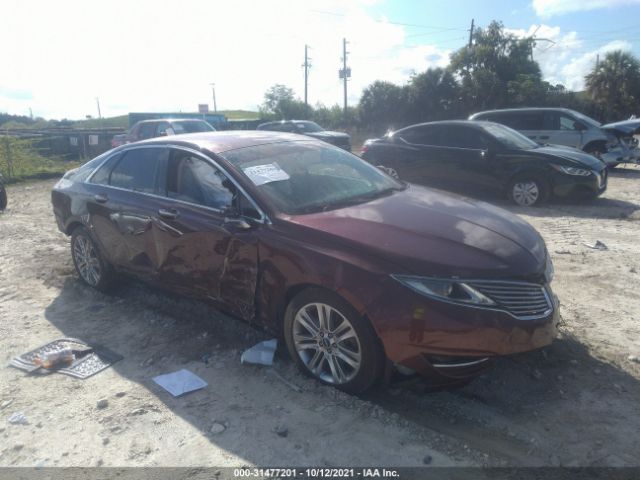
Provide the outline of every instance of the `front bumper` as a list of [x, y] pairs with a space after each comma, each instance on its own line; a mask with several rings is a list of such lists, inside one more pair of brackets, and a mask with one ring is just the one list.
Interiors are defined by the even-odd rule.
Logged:
[[505, 311], [448, 303], [425, 297], [402, 286], [398, 288], [389, 287], [389, 296], [377, 300], [369, 309], [372, 320], [390, 362], [422, 375], [434, 378], [457, 380], [474, 377], [491, 364], [490, 357], [521, 353], [537, 349], [550, 344], [556, 336], [559, 319], [558, 300], [549, 287], [546, 287], [553, 308], [545, 317], [521, 321]]
[[587, 194], [591, 196], [598, 196], [606, 191], [608, 183], [608, 172], [606, 168], [598, 172], [593, 171], [591, 175], [587, 177], [577, 176], [555, 172], [553, 179], [553, 195], [560, 197], [566, 197], [578, 194]]

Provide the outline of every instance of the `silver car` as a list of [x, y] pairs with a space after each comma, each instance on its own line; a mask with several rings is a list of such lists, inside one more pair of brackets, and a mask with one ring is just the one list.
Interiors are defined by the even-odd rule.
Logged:
[[487, 111], [477, 113], [470, 116], [469, 120], [477, 120], [490, 121], [503, 124], [519, 131], [533, 140], [541, 144], [561, 145], [578, 149], [598, 157], [610, 167], [615, 167], [618, 163], [630, 161], [631, 155], [629, 147], [620, 139], [615, 130], [603, 128], [599, 122], [576, 111], [563, 108], [519, 108]]

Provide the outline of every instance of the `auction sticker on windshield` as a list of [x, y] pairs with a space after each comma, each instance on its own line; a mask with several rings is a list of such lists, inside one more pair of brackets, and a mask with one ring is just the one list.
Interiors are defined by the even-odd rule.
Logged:
[[287, 180], [291, 177], [283, 170], [282, 170], [276, 162], [270, 164], [260, 165], [248, 167], [243, 169], [244, 172], [255, 185], [258, 186], [268, 183], [278, 181]]

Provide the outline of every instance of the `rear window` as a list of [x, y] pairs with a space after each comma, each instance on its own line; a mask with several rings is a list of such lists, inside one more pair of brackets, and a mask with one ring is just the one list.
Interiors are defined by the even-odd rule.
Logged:
[[189, 121], [187, 122], [174, 122], [172, 125], [175, 134], [194, 133], [211, 131], [215, 131], [215, 129], [205, 121]]

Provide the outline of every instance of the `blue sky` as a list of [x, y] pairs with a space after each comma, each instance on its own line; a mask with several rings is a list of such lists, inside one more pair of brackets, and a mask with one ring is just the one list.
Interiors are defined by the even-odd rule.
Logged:
[[466, 44], [471, 18], [481, 28], [496, 18], [517, 36], [536, 35], [540, 40], [534, 54], [546, 80], [580, 90], [584, 85], [584, 76], [594, 66], [597, 54], [603, 57], [608, 50], [625, 49], [640, 55], [640, 0], [427, 0], [265, 0], [183, 0], [179, 3], [157, 0], [112, 0], [107, 3], [96, 0], [3, 0], [4, 12], [9, 12], [0, 31], [0, 44], [13, 46], [3, 51], [3, 73], [0, 77], [0, 111], [39, 116], [47, 118], [80, 118], [97, 114], [96, 101], [99, 97], [103, 116], [126, 114], [131, 111], [195, 111], [199, 103], [212, 103], [211, 83], [215, 83], [218, 109], [257, 109], [267, 88], [277, 82], [292, 87], [298, 96], [303, 95], [303, 45], [309, 44], [312, 64], [309, 80], [309, 102], [330, 105], [342, 102], [342, 84], [338, 77], [343, 38], [348, 38], [352, 76], [349, 85], [349, 104], [357, 104], [362, 89], [377, 79], [406, 84], [412, 73], [436, 66], [446, 67], [450, 53]]

